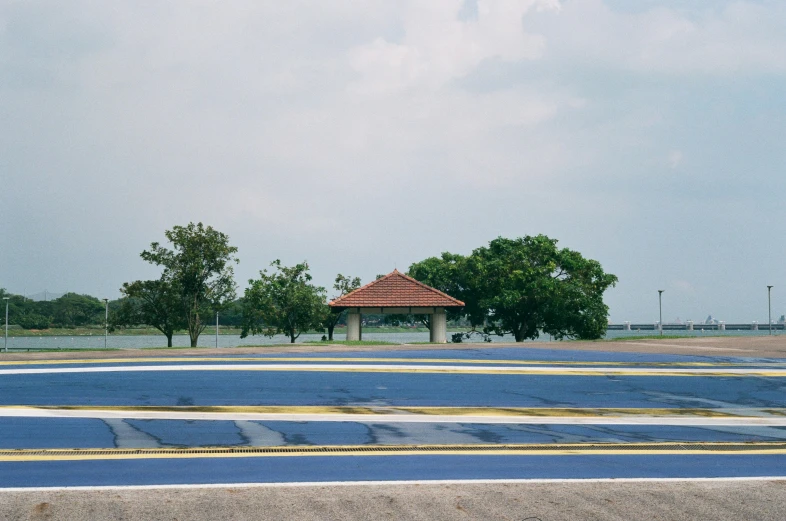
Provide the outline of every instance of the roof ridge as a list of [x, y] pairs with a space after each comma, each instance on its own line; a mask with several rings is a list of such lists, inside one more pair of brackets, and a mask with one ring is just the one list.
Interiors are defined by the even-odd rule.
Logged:
[[331, 305], [340, 300], [347, 298], [352, 295], [362, 290], [392, 276], [392, 275], [398, 271], [394, 270], [395, 271], [374, 280], [344, 295], [340, 296], [333, 300], [329, 304]]
[[420, 286], [439, 295], [450, 299], [464, 306], [464, 302], [460, 301], [457, 299], [437, 289], [427, 285], [424, 283], [396, 270], [389, 275], [391, 275], [395, 273], [408, 280], [415, 283]]
[[459, 306], [463, 307], [465, 303], [435, 288], [429, 286], [424, 283], [394, 269], [393, 271], [381, 277], [370, 282], [363, 286], [333, 300], [328, 304], [331, 306], [340, 306], [342, 301], [350, 300], [352, 296], [382, 282], [395, 276], [397, 276], [411, 283], [413, 283], [420, 288], [448, 300], [454, 306]]

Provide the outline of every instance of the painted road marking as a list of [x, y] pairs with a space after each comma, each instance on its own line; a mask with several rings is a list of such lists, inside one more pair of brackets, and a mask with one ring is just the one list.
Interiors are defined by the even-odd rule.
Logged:
[[0, 361], [0, 366], [37, 365], [55, 365], [147, 363], [202, 362], [326, 362], [363, 363], [424, 363], [489, 365], [494, 364], [510, 365], [589, 366], [659, 367], [735, 367], [754, 366], [781, 367], [786, 366], [786, 362], [775, 361], [757, 362], [625, 362], [603, 361], [555, 361], [533, 360], [459, 359], [448, 358], [444, 359], [426, 358], [356, 358], [334, 357], [240, 357], [228, 356], [226, 357], [150, 357], [128, 358], [86, 359], [63, 359]]
[[656, 345], [660, 346], [687, 349], [715, 350], [718, 351], [731, 351], [742, 352], [747, 351], [744, 349], [740, 349], [721, 347], [700, 346], [692, 345], [670, 344], [661, 343], [659, 342], [656, 344], [645, 342], [640, 342], [628, 341], [627, 343], [634, 345], [651, 346]]
[[601, 367], [577, 368], [548, 366], [544, 367], [472, 366], [436, 365], [403, 365], [385, 364], [363, 365], [339, 364], [285, 364], [231, 364], [209, 365], [204, 364], [184, 365], [125, 366], [31, 368], [1, 369], [1, 375], [79, 373], [136, 372], [195, 371], [259, 371], [278, 372], [282, 371], [297, 372], [357, 372], [414, 373], [435, 374], [439, 373], [458, 374], [548, 375], [565, 376], [604, 376], [608, 375], [631, 376], [689, 376], [712, 377], [739, 377], [743, 376], [766, 377], [786, 377], [786, 370], [741, 368], [715, 369], [686, 369]]
[[645, 443], [521, 444], [465, 445], [348, 445], [265, 447], [143, 448], [133, 449], [111, 448], [79, 449], [30, 449], [0, 450], [0, 462], [65, 461], [150, 459], [257, 458], [261, 457], [408, 456], [436, 455], [529, 456], [648, 455], [741, 455], [786, 454], [786, 442], [750, 442], [746, 443], [714, 442], [651, 442]]
[[290, 482], [273, 482], [217, 483], [195, 484], [128, 485], [28, 487], [16, 487], [0, 488], [0, 493], [95, 491], [121, 491], [179, 489], [220, 489], [257, 488], [344, 487], [369, 486], [400, 486], [499, 484], [566, 484], [575, 483], [579, 484], [598, 483], [671, 483], [694, 482], [734, 482], [757, 481], [779, 481], [786, 480], [784, 475], [765, 476], [723, 477], [629, 478], [530, 478], [511, 479], [507, 478], [493, 479], [445, 479], [423, 480], [334, 481]]
[[684, 409], [646, 408], [538, 408], [446, 407], [284, 406], [0, 406], [0, 417], [88, 418], [109, 419], [165, 419], [188, 420], [329, 422], [392, 423], [570, 424], [581, 425], [663, 425], [686, 426], [786, 426], [786, 408]]

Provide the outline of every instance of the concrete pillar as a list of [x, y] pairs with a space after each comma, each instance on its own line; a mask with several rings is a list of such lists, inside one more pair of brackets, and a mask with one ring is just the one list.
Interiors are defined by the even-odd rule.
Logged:
[[654, 326], [654, 330], [658, 331], [662, 331], [662, 324], [659, 322], [655, 322]]
[[631, 322], [629, 321], [625, 321], [624, 323], [623, 330], [627, 331], [631, 331]]
[[694, 322], [691, 320], [690, 320], [686, 322], [686, 327], [688, 331], [693, 331], [694, 329]]
[[347, 316], [347, 326], [346, 341], [357, 341], [361, 340], [361, 314], [354, 312], [349, 312]]
[[430, 322], [431, 326], [430, 331], [430, 342], [435, 343], [446, 343], [446, 327], [447, 323], [446, 318], [446, 311], [442, 308], [438, 308], [430, 317]]
[[723, 331], [727, 330], [726, 329], [726, 325], [725, 322], [721, 321], [718, 324], [718, 330]]
[[759, 325], [757, 321], [753, 321], [751, 326], [751, 330], [757, 330], [759, 329]]

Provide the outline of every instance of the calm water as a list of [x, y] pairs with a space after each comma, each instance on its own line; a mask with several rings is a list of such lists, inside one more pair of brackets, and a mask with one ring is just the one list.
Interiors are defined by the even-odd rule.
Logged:
[[[61, 349], [104, 348], [104, 336], [64, 336], [60, 337], [8, 337], [8, 349]], [[166, 347], [166, 338], [162, 335], [115, 336], [109, 335], [107, 347], [124, 349], [137, 348]], [[219, 335], [218, 343], [219, 347], [235, 347], [249, 345], [289, 344], [289, 338], [283, 335], [271, 338], [263, 336], [253, 336], [242, 339], [237, 335]], [[399, 343], [428, 342], [429, 336], [427, 332], [400, 333], [374, 333], [363, 331], [363, 339]], [[667, 331], [667, 335], [676, 335], [688, 337], [715, 336], [759, 336], [768, 334], [767, 329], [757, 331]], [[657, 331], [609, 331], [605, 338], [617, 338], [646, 335], [657, 337]], [[198, 346], [203, 347], [214, 347], [216, 343], [215, 335], [200, 335]], [[188, 347], [190, 344], [188, 335], [178, 335], [173, 337], [173, 347]], [[297, 342], [320, 341], [322, 334], [305, 334], [300, 336]], [[513, 336], [492, 337], [494, 342], [514, 342]], [[344, 340], [345, 334], [335, 334], [335, 339], [339, 341]], [[551, 340], [547, 335], [538, 340], [545, 341]], [[4, 345], [0, 337], [0, 349]]]

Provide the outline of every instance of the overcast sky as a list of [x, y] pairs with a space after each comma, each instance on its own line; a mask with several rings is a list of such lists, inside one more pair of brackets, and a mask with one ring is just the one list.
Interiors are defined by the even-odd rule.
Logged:
[[611, 321], [655, 321], [658, 313], [657, 289], [663, 289], [664, 320], [702, 320], [709, 314], [726, 321], [767, 321], [767, 284], [773, 284], [773, 315], [786, 313], [784, 236], [786, 185], [786, 8], [784, 0], [579, 0], [79, 1], [0, 1], [0, 285], [15, 293], [72, 291], [116, 299], [122, 282], [158, 276], [159, 270], [141, 260], [139, 253], [174, 225], [200, 221], [228, 234], [239, 250], [236, 277], [240, 290], [275, 258], [287, 264], [308, 260], [317, 283], [329, 287], [337, 272], [370, 279], [444, 251], [466, 254], [494, 238], [546, 234], [598, 261], [621, 282], [606, 295]]

